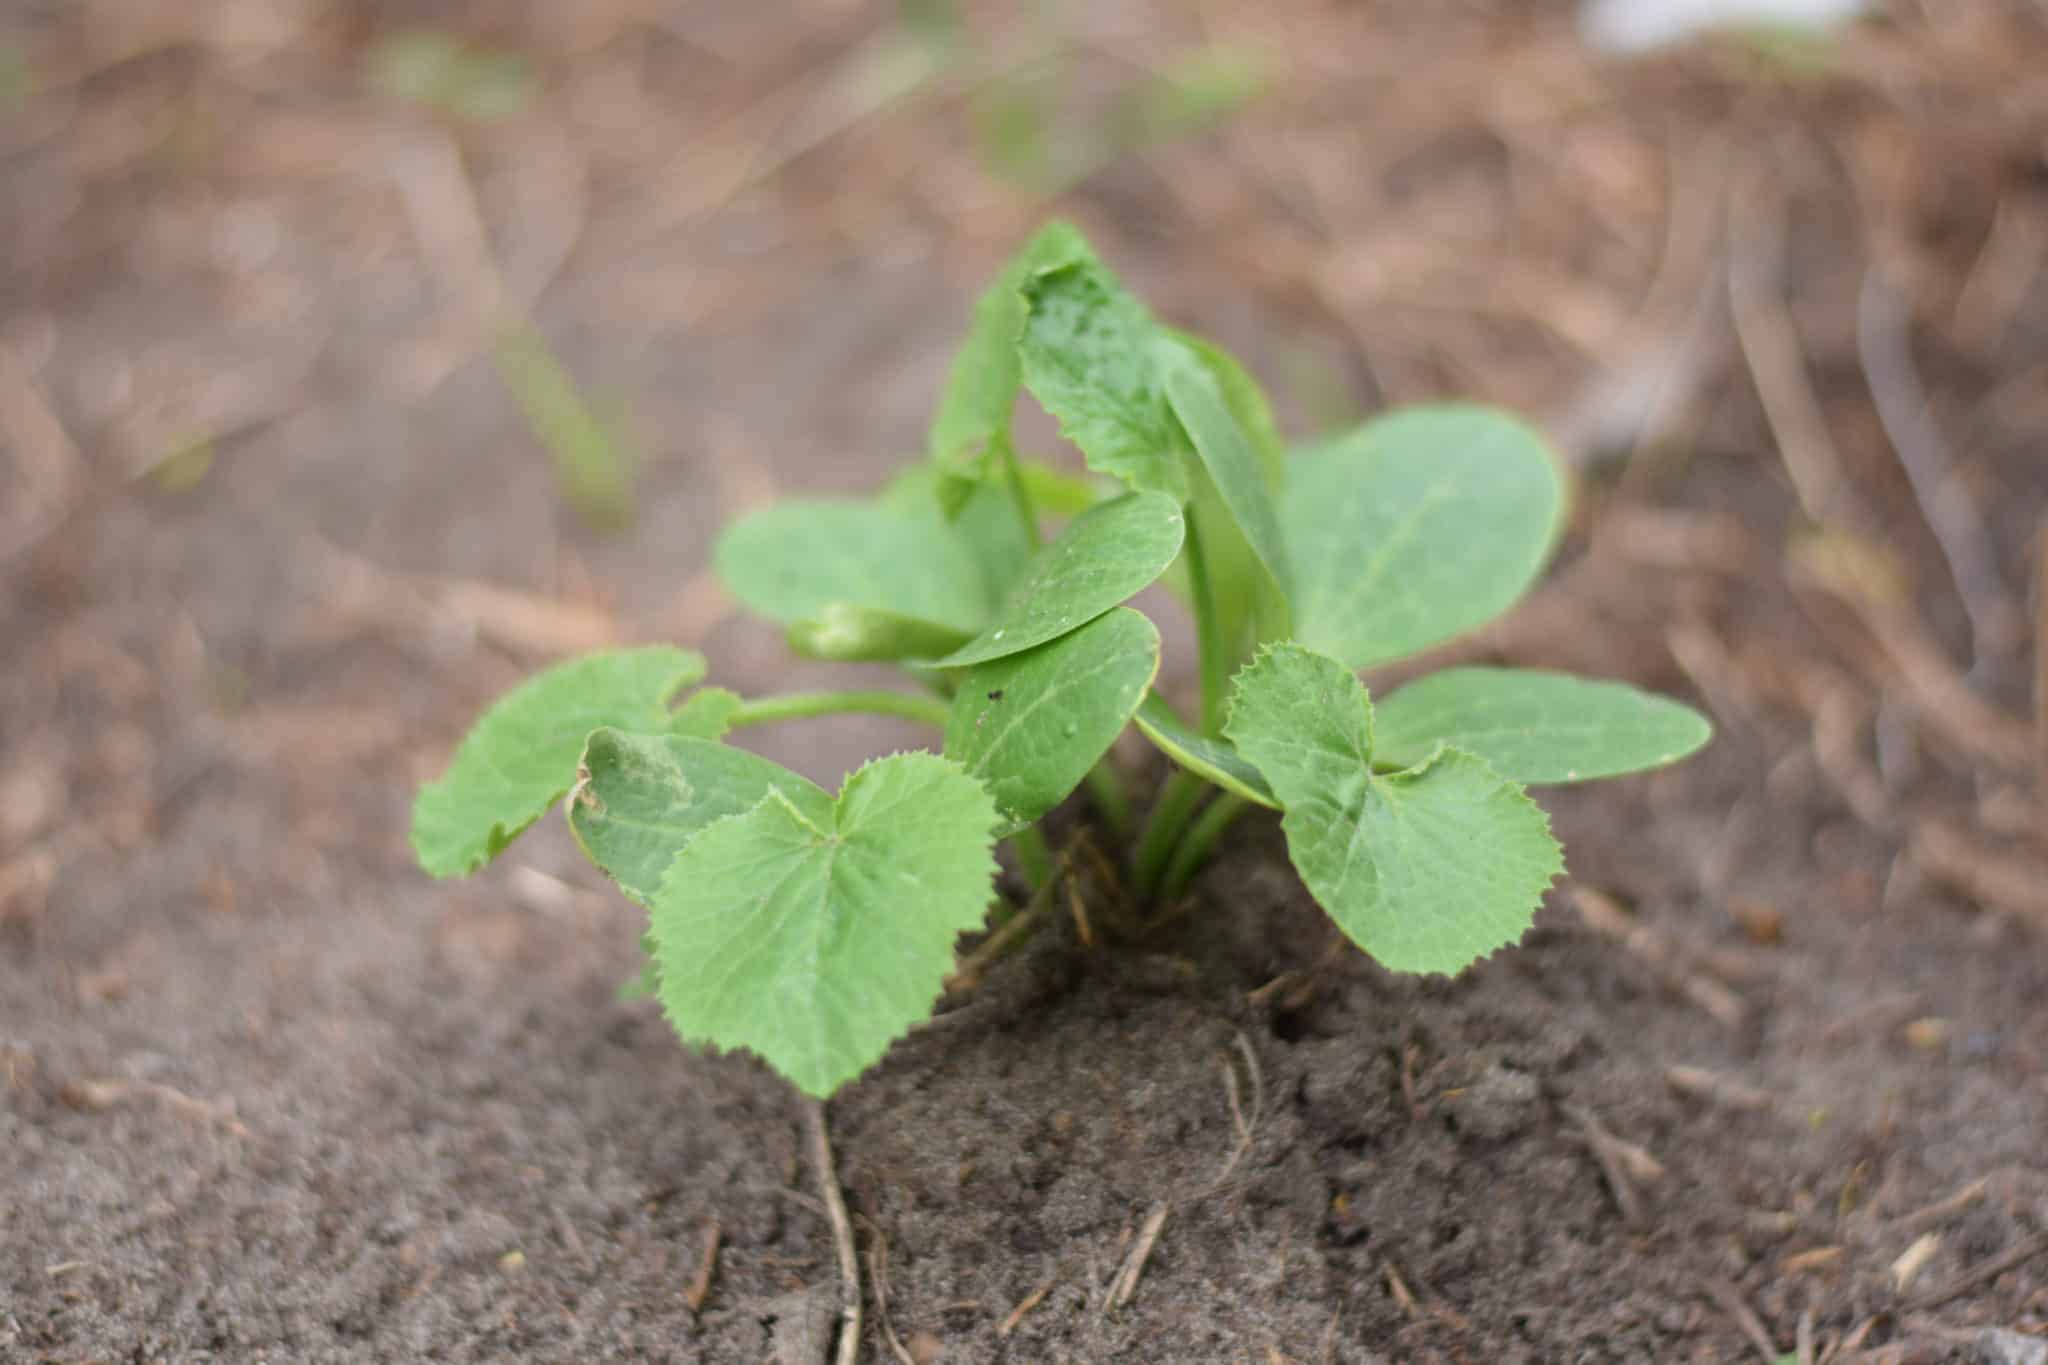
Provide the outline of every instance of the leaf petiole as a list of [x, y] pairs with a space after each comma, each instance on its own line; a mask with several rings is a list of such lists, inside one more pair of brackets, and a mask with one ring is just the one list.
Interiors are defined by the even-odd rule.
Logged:
[[1201, 734], [1211, 737], [1221, 733], [1232, 662], [1221, 632], [1216, 599], [1196, 519], [1190, 517], [1187, 522], [1184, 545], [1193, 599], [1201, 680]]
[[1217, 841], [1253, 803], [1234, 793], [1223, 792], [1188, 828], [1169, 861], [1160, 886], [1159, 899], [1168, 905], [1176, 900], [1205, 862]]
[[1176, 769], [1167, 779], [1147, 818], [1133, 861], [1133, 890], [1140, 901], [1149, 900], [1160, 886], [1170, 861], [1191, 816], [1211, 787], [1206, 782], [1183, 769]]
[[1006, 436], [999, 437], [1000, 447], [999, 453], [1009, 494], [1030, 545], [1035, 548], [1042, 546], [1043, 540], [1035, 507], [1024, 479], [1016, 453]]
[[890, 715], [942, 729], [948, 724], [950, 705], [936, 698], [892, 691], [871, 690], [792, 693], [749, 699], [732, 712], [729, 723], [734, 728], [799, 719], [851, 713]]
[[1046, 886], [1055, 874], [1054, 861], [1043, 834], [1036, 825], [1028, 825], [1012, 834], [1008, 840], [1016, 857], [1019, 871], [1034, 892]]

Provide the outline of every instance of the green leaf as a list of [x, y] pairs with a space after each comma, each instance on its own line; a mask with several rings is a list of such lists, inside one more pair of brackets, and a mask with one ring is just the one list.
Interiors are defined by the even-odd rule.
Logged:
[[875, 1062], [895, 1038], [929, 1013], [952, 966], [955, 939], [984, 920], [996, 867], [991, 833], [998, 819], [989, 793], [951, 760], [912, 752], [879, 760], [859, 770], [823, 809], [777, 790], [748, 812], [708, 826], [684, 847], [653, 900], [651, 917], [664, 1011], [685, 1040], [752, 1050], [809, 1096], [826, 1097]]
[[[984, 621], [1000, 606], [1023, 571], [1037, 545], [1027, 536], [1006, 488], [1000, 481], [963, 483], [928, 463], [911, 466], [891, 480], [880, 496], [880, 502], [934, 528], [931, 533], [948, 538], [965, 549], [978, 563], [984, 599]], [[949, 488], [961, 493], [957, 503], [947, 503]], [[940, 515], [934, 519], [933, 508], [938, 507]]]
[[842, 603], [828, 603], [816, 619], [795, 623], [788, 629], [788, 643], [793, 652], [812, 658], [842, 662], [929, 659], [948, 654], [972, 638], [971, 632], [886, 611]]
[[1234, 356], [1217, 344], [1192, 333], [1176, 332], [1172, 335], [1201, 361], [1217, 384], [1226, 405], [1255, 450], [1269, 493], [1277, 494], [1284, 486], [1287, 470], [1287, 448], [1264, 389]]
[[1022, 381], [1017, 342], [1025, 327], [1026, 305], [1021, 290], [1032, 273], [1047, 266], [1090, 255], [1084, 238], [1067, 223], [1053, 222], [1042, 229], [1017, 253], [976, 303], [970, 332], [955, 356], [927, 438], [932, 462], [954, 474], [971, 467], [973, 479], [983, 477], [985, 457], [1007, 440], [1016, 398]]
[[1284, 595], [1290, 580], [1278, 518], [1260, 453], [1237, 417], [1203, 358], [1179, 340], [1168, 339], [1159, 347], [1159, 364], [1164, 373], [1167, 399], [1236, 525], [1270, 578]]
[[704, 739], [599, 728], [591, 734], [583, 752], [580, 778], [568, 810], [570, 828], [583, 851], [637, 903], [649, 905], [676, 855], [709, 823], [752, 810], [775, 789], [818, 818], [830, 812], [831, 796], [798, 775], [756, 754]]
[[1280, 645], [1264, 652], [1240, 674], [1226, 733], [1269, 781], [1285, 810], [1282, 824], [1291, 860], [1311, 892], [1351, 940], [1389, 969], [1452, 974], [1525, 933], [1545, 889], [1564, 868], [1545, 815], [1521, 790], [1471, 754], [1445, 748], [1423, 766], [1384, 776], [1373, 772], [1373, 711], [1364, 688], [1343, 663], [1297, 645]]
[[1118, 737], [1146, 695], [1160, 664], [1160, 638], [1151, 621], [1137, 611], [1118, 607], [1072, 633], [1032, 650], [980, 665], [961, 678], [945, 739], [945, 752], [991, 790], [1004, 821], [1000, 837], [1033, 823], [1070, 795]]
[[421, 788], [412, 812], [411, 843], [422, 868], [435, 877], [467, 875], [491, 860], [571, 788], [587, 735], [600, 726], [659, 731], [669, 723], [667, 701], [681, 689], [702, 678], [707, 666], [701, 654], [664, 646], [597, 653], [559, 664], [520, 684], [490, 707], [465, 737], [443, 777]]
[[937, 662], [943, 667], [963, 667], [1021, 652], [1065, 634], [1098, 617], [1154, 582], [1178, 554], [1186, 530], [1181, 508], [1173, 499], [1157, 493], [1136, 493], [1094, 506], [1074, 519], [1059, 537], [1039, 551], [992, 626], [964, 647]]
[[[1278, 583], [1264, 567], [1219, 488], [1199, 458], [1191, 464], [1190, 539], [1199, 535], [1207, 565], [1218, 637], [1229, 657], [1246, 657], [1258, 642], [1290, 635], [1288, 603]], [[1205, 366], [1228, 411], [1255, 451], [1269, 508], [1284, 482], [1286, 454], [1269, 405], [1256, 380], [1223, 349], [1190, 334], [1176, 333], [1172, 336]], [[1191, 597], [1191, 580], [1180, 564], [1166, 579], [1184, 598]]]
[[889, 612], [973, 632], [988, 619], [990, 598], [977, 557], [944, 523], [935, 504], [913, 507], [892, 501], [789, 500], [768, 506], [731, 526], [720, 539], [714, 555], [715, 568], [730, 590], [749, 608], [784, 625], [815, 619], [831, 604], [842, 603]]
[[389, 95], [434, 108], [445, 115], [481, 122], [495, 121], [519, 113], [531, 104], [539, 83], [519, 55], [470, 47], [447, 33], [425, 30], [395, 34], [381, 41], [370, 53], [369, 72], [372, 82]]
[[667, 728], [669, 733], [679, 736], [713, 740], [721, 739], [730, 731], [733, 716], [743, 705], [742, 697], [725, 688], [707, 687], [694, 692], [673, 714]]
[[1080, 448], [1090, 468], [1122, 480], [1134, 489], [1165, 493], [1179, 503], [1189, 496], [1178, 433], [1168, 409], [1155, 358], [1155, 342], [1163, 333], [1144, 308], [1090, 252], [1034, 272], [1023, 285], [1027, 314], [1019, 348], [1025, 385], [1044, 408], [1058, 420], [1063, 435]]
[[1441, 671], [1405, 686], [1379, 704], [1377, 761], [1383, 766], [1409, 766], [1426, 760], [1440, 744], [1475, 754], [1505, 778], [1529, 784], [1566, 783], [1620, 775], [1673, 763], [1702, 747], [1712, 735], [1704, 716], [1682, 704], [1620, 683], [1590, 680], [1549, 672], [1469, 667]]
[[1556, 463], [1539, 435], [1508, 415], [1482, 407], [1446, 405], [1410, 408], [1383, 416], [1293, 459], [1280, 513], [1293, 571], [1294, 634], [1298, 640], [1358, 670], [1404, 657], [1477, 627], [1507, 609], [1536, 579], [1559, 530], [1563, 491]]
[[1152, 693], [1141, 706], [1133, 720], [1148, 739], [1179, 766], [1254, 803], [1274, 809], [1280, 807], [1264, 777], [1227, 742], [1202, 735], [1185, 724], [1160, 694]]

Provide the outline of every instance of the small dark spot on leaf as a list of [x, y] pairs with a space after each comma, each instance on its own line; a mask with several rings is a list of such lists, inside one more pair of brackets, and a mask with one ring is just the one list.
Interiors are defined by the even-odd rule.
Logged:
[[989, 701], [1000, 701], [1004, 694], [1002, 689], [991, 690], [987, 695]]

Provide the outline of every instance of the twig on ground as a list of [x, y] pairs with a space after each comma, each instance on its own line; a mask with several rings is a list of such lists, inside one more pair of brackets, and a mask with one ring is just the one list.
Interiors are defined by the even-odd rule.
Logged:
[[861, 1342], [863, 1305], [858, 1256], [852, 1227], [836, 1172], [822, 1101], [807, 1098], [804, 1109], [811, 1142], [813, 1159], [832, 1231], [842, 1284], [841, 1330], [837, 1350], [837, 1365], [856, 1365]]
[[1726, 1027], [1737, 1030], [1745, 1023], [1748, 1011], [1740, 997], [1722, 983], [1682, 967], [1670, 942], [1626, 913], [1612, 897], [1587, 885], [1573, 884], [1571, 898], [1588, 927], [1636, 955], [1688, 999]]
[[237, 1138], [248, 1138], [252, 1133], [237, 1117], [232, 1104], [206, 1102], [166, 1084], [154, 1082], [133, 1082], [116, 1078], [71, 1081], [60, 1089], [60, 1099], [75, 1108], [91, 1112], [100, 1112], [113, 1108], [134, 1094], [149, 1095], [183, 1118], [216, 1125]]
[[1870, 662], [1864, 668], [1883, 682], [1900, 681], [1914, 710], [1958, 749], [2002, 770], [2025, 773], [2033, 769], [2033, 739], [2030, 726], [1984, 699], [1953, 666], [1916, 615], [1872, 592], [1868, 583], [1845, 566], [1834, 564], [1819, 556], [1809, 556], [1798, 565], [1807, 580], [1854, 609], [1893, 672], [1888, 676]]
[[2002, 195], [1985, 243], [1958, 292], [1951, 322], [1952, 333], [1961, 346], [1987, 354], [1995, 352], [2023, 305], [2048, 249], [2048, 220], [2039, 213], [2029, 193], [2009, 191]]
[[[1776, 279], [1783, 260], [1784, 205], [1760, 172], [1748, 193], [1730, 197], [1731, 211], [1742, 215], [1733, 226], [1738, 245], [1728, 266], [1728, 292], [1738, 345], [1751, 373], [1774, 441], [1808, 520], [1818, 525], [1865, 525], [1867, 520], [1853, 501], [1823, 411], [1808, 376], [1796, 325], [1779, 294]], [[1762, 205], [1744, 211], [1735, 205]]]
[[1652, 1181], [1663, 1176], [1663, 1167], [1649, 1152], [1617, 1137], [1605, 1127], [1591, 1111], [1577, 1105], [1567, 1104], [1561, 1107], [1565, 1116], [1578, 1126], [1604, 1177], [1625, 1225], [1631, 1228], [1643, 1227], [1647, 1216], [1636, 1187], [1639, 1176]]
[[1030, 900], [957, 964], [943, 984], [948, 993], [964, 992], [976, 987], [987, 970], [1040, 927], [1046, 916], [1061, 876], [1056, 873], [1035, 891]]
[[901, 1365], [917, 1365], [916, 1359], [899, 1338], [894, 1328], [888, 1302], [887, 1261], [887, 1239], [876, 1227], [868, 1248], [869, 1276], [873, 1286], [879, 1323], [886, 1343]]
[[1031, 1292], [1014, 1307], [998, 1326], [997, 1335], [999, 1339], [1007, 1339], [1021, 1323], [1026, 1316], [1044, 1300], [1056, 1284], [1056, 1279], [1048, 1279]]
[[1911, 1231], [1935, 1228], [1982, 1202], [1986, 1195], [1989, 1183], [1987, 1178], [1980, 1178], [1971, 1182], [1949, 1197], [1903, 1216], [1899, 1221], [1901, 1228]]
[[685, 1303], [693, 1313], [700, 1312], [708, 1297], [716, 1271], [722, 1240], [722, 1226], [718, 1219], [714, 1218], [707, 1221], [703, 1246], [696, 1270], [683, 1295]]
[[1681, 1065], [1666, 1067], [1665, 1076], [1669, 1085], [1682, 1094], [1710, 1100], [1730, 1109], [1748, 1111], [1768, 1109], [1773, 1101], [1770, 1093], [1703, 1068]]
[[2048, 518], [2044, 518], [2034, 537], [2035, 575], [2035, 604], [2033, 692], [2035, 740], [2035, 811], [2037, 828], [2044, 841], [2048, 841]]
[[20, 468], [20, 489], [10, 501], [7, 518], [0, 521], [0, 562], [37, 541], [59, 524], [78, 497], [89, 469], [84, 458], [45, 398], [28, 364], [9, 343], [0, 342], [0, 449], [12, 449]]
[[1890, 1266], [1895, 1292], [1902, 1295], [1908, 1291], [1920, 1272], [1939, 1250], [1942, 1240], [1941, 1233], [1927, 1232], [1918, 1237]]
[[2037, 1234], [1965, 1273], [1945, 1286], [1902, 1305], [1901, 1312], [1919, 1312], [1942, 1306], [1997, 1278], [2048, 1251], [2048, 1232]]
[[1816, 1365], [1815, 1342], [1815, 1327], [1813, 1311], [1809, 1308], [1802, 1312], [1797, 1324], [1795, 1338], [1795, 1353], [1799, 1365]]
[[1992, 544], [1979, 510], [1954, 471], [1952, 459], [1915, 368], [1908, 335], [1909, 314], [1901, 297], [1888, 285], [1881, 266], [1872, 266], [1865, 275], [1857, 310], [1857, 349], [1880, 421], [1945, 560], [1970, 623], [1972, 639], [1970, 677], [1977, 678], [1988, 658], [2008, 653], [2018, 636], [2018, 619], [1990, 548]]
[[1991, 908], [2021, 914], [2048, 922], [2048, 863], [2017, 853], [2005, 853], [1989, 848], [1951, 822], [1930, 816], [1915, 827], [1909, 846], [1915, 860], [1932, 876]]
[[1132, 1248], [1112, 1282], [1104, 1301], [1103, 1312], [1125, 1306], [1135, 1293], [1146, 1264], [1155, 1246], [1168, 1216], [1169, 1206], [1163, 1200], [1154, 1205], [1141, 1226]]
[[1703, 1288], [1712, 1301], [1731, 1317], [1747, 1339], [1754, 1345], [1767, 1365], [1776, 1365], [1781, 1355], [1760, 1319], [1744, 1300], [1734, 1283], [1718, 1277], [1703, 1281]]

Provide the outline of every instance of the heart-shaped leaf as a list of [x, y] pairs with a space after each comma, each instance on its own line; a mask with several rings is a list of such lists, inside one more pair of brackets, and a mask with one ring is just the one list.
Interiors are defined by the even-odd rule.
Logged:
[[1168, 494], [1176, 503], [1185, 501], [1189, 488], [1180, 462], [1182, 449], [1155, 360], [1155, 345], [1163, 332], [1142, 306], [1083, 245], [1081, 253], [1030, 273], [1022, 287], [1027, 314], [1019, 346], [1024, 384], [1043, 407], [1058, 420], [1062, 434], [1079, 447], [1091, 469], [1123, 480], [1131, 488]]
[[1163, 697], [1155, 693], [1147, 698], [1134, 717], [1136, 725], [1156, 746], [1181, 767], [1259, 805], [1278, 810], [1279, 805], [1264, 777], [1227, 742], [1201, 735], [1182, 721]]
[[601, 652], [559, 664], [523, 682], [492, 705], [465, 737], [443, 777], [421, 788], [412, 811], [411, 844], [423, 869], [435, 877], [463, 876], [482, 867], [560, 799], [575, 781], [577, 761], [589, 733], [602, 725], [657, 732], [669, 723], [667, 703], [680, 689], [703, 678], [707, 665], [701, 654], [665, 646]]
[[1171, 498], [1157, 493], [1136, 493], [1091, 507], [1073, 520], [1057, 539], [1040, 550], [994, 624], [970, 643], [938, 662], [945, 667], [963, 667], [1018, 653], [1064, 635], [1115, 607], [1156, 580], [1178, 554], [1186, 530], [1180, 506]]
[[991, 790], [1004, 823], [998, 834], [1005, 836], [1039, 819], [1073, 791], [1120, 734], [1147, 693], [1160, 663], [1160, 638], [1154, 625], [1138, 611], [1118, 607], [1075, 631], [1032, 650], [977, 666], [961, 677], [947, 729], [944, 751]]
[[1472, 753], [1505, 778], [1529, 784], [1569, 783], [1629, 773], [1673, 763], [1703, 746], [1713, 733], [1707, 719], [1681, 703], [1622, 684], [1541, 671], [1469, 667], [1440, 671], [1403, 687], [1378, 704], [1376, 761], [1382, 766], [1411, 766], [1427, 759], [1440, 744]]
[[581, 776], [568, 808], [570, 828], [581, 848], [635, 903], [649, 904], [677, 854], [709, 823], [752, 810], [774, 789], [820, 819], [830, 810], [831, 797], [806, 779], [769, 760], [743, 750], [699, 738], [600, 729], [591, 733], [582, 756]]
[[955, 763], [935, 755], [909, 752], [871, 763], [850, 777], [836, 800], [819, 805], [778, 787], [751, 811], [708, 825], [676, 857], [652, 902], [651, 921], [664, 1012], [684, 1040], [753, 1051], [808, 1095], [825, 1097], [871, 1065], [909, 1026], [928, 1015], [951, 968], [956, 937], [983, 922], [995, 872], [992, 833], [998, 818], [989, 792]]
[[889, 612], [971, 632], [988, 620], [990, 597], [977, 556], [946, 525], [935, 503], [917, 507], [882, 500], [786, 500], [753, 513], [731, 526], [719, 540], [714, 557], [717, 571], [730, 590], [751, 609], [786, 626], [814, 619], [831, 604], [842, 603]]
[[1342, 663], [1294, 644], [1271, 647], [1240, 672], [1226, 733], [1263, 774], [1286, 811], [1282, 822], [1291, 860], [1311, 893], [1352, 941], [1390, 969], [1451, 974], [1526, 933], [1544, 890], [1564, 867], [1545, 815], [1519, 786], [1500, 777], [1476, 756], [1444, 749], [1423, 766], [1384, 776], [1373, 771], [1373, 712], [1364, 688]]
[[1562, 513], [1562, 487], [1556, 462], [1539, 436], [1508, 415], [1479, 406], [1445, 405], [1397, 410], [1293, 458], [1279, 513], [1292, 568], [1295, 638], [1357, 670], [1398, 659], [1477, 627], [1507, 609], [1535, 580], [1555, 540]]

